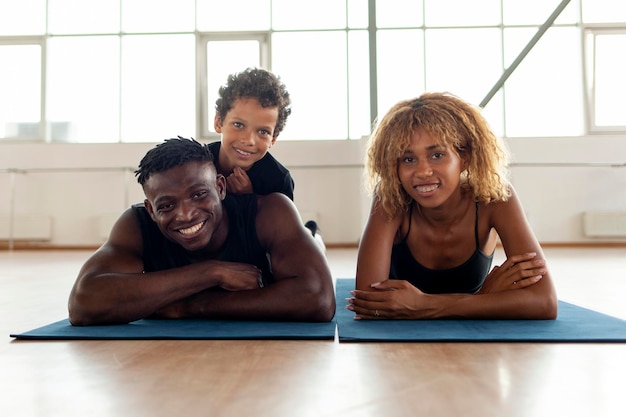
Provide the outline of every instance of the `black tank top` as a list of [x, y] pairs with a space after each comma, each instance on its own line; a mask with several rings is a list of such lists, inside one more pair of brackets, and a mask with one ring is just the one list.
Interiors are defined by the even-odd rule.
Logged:
[[[228, 194], [223, 201], [223, 208], [228, 212], [229, 222], [229, 231], [226, 241], [215, 258], [219, 260], [251, 264], [257, 266], [262, 272], [262, 277], [265, 284], [270, 284], [274, 282], [269, 256], [259, 241], [256, 232], [256, 218], [257, 208], [256, 195], [252, 194], [238, 195]], [[143, 204], [136, 204], [132, 207], [141, 230], [143, 242], [143, 254], [144, 270], [148, 272], [180, 267], [192, 263], [190, 256], [182, 247], [166, 238], [152, 219]]]
[[408, 247], [406, 240], [410, 232], [413, 208], [413, 202], [410, 208], [409, 229], [401, 242], [394, 245], [392, 249], [390, 272], [390, 279], [399, 279], [406, 280], [423, 292], [432, 294], [451, 293], [474, 293], [480, 289], [490, 269], [493, 258], [493, 252], [489, 257], [480, 250], [478, 235], [478, 203], [476, 203], [475, 234], [476, 249], [470, 258], [462, 264], [453, 268], [440, 270], [435, 270], [424, 267], [414, 259]]

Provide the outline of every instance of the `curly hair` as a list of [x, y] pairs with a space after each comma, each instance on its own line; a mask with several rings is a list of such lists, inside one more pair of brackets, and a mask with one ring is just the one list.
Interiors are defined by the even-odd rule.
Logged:
[[290, 96], [285, 86], [278, 76], [266, 70], [251, 67], [241, 72], [229, 75], [227, 79], [227, 83], [219, 88], [219, 97], [216, 101], [215, 107], [216, 113], [223, 121], [236, 100], [242, 98], [256, 98], [262, 107], [278, 107], [278, 117], [273, 136], [277, 137], [284, 128], [288, 117], [291, 113], [291, 101]]
[[417, 127], [421, 127], [435, 138], [441, 146], [450, 148], [460, 157], [469, 157], [469, 166], [461, 175], [461, 187], [471, 192], [476, 202], [507, 201], [511, 192], [507, 178], [508, 154], [503, 142], [493, 133], [479, 109], [448, 93], [426, 93], [417, 98], [401, 101], [392, 107], [375, 128], [369, 140], [366, 156], [366, 187], [379, 198], [386, 215], [390, 218], [407, 209], [410, 202], [410, 197], [403, 188], [398, 177], [398, 161], [410, 144], [413, 133]]
[[176, 138], [167, 139], [147, 152], [140, 162], [138, 169], [134, 171], [137, 181], [143, 186], [149, 178], [151, 174], [163, 172], [175, 167], [177, 167], [193, 161], [206, 162], [213, 162], [213, 156], [208, 147], [198, 142], [194, 138], [189, 139], [179, 136]]

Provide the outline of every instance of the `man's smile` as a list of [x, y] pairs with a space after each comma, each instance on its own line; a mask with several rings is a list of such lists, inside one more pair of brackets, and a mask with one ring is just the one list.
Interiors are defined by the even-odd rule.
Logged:
[[206, 222], [206, 220], [187, 228], [183, 228], [176, 230], [181, 234], [186, 236], [190, 236], [198, 232]]

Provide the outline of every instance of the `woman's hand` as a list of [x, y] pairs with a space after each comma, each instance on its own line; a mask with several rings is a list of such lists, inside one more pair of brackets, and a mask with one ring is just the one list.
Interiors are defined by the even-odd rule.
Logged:
[[476, 293], [483, 294], [496, 293], [498, 292], [525, 288], [539, 282], [547, 271], [545, 267], [545, 261], [542, 259], [534, 259], [537, 253], [526, 253], [526, 254], [511, 256], [501, 265], [493, 268], [486, 278], [481, 289]]
[[351, 291], [352, 298], [347, 299], [348, 303], [346, 308], [356, 313], [353, 319], [422, 319], [430, 317], [430, 309], [427, 302], [429, 296], [408, 282], [403, 280], [387, 280], [372, 284], [372, 291], [365, 291], [357, 290]]

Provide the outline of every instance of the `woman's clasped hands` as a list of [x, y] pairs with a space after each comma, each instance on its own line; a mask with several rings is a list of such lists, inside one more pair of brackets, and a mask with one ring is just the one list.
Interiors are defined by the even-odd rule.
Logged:
[[436, 317], [442, 303], [438, 303], [438, 298], [454, 296], [472, 296], [524, 289], [539, 282], [547, 271], [544, 259], [535, 259], [537, 254], [535, 252], [511, 256], [502, 264], [493, 268], [486, 278], [480, 289], [474, 294], [426, 294], [405, 280], [386, 280], [374, 283], [369, 291], [357, 290], [351, 291], [352, 297], [347, 299], [348, 304], [346, 308], [355, 313], [354, 320], [367, 319], [371, 320], [388, 319], [427, 319]]

